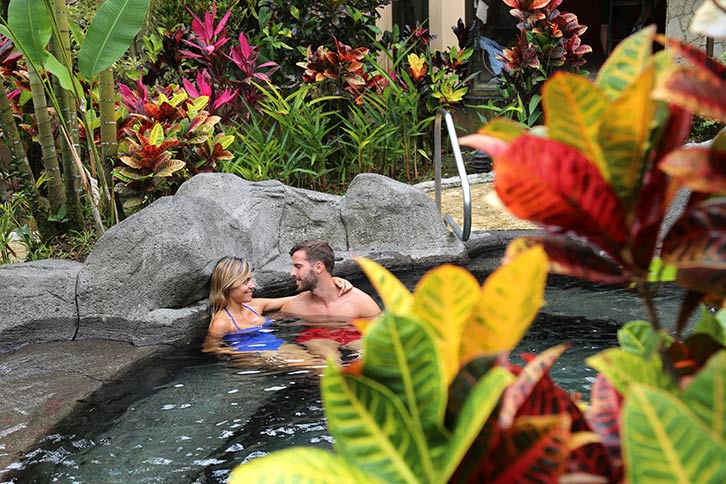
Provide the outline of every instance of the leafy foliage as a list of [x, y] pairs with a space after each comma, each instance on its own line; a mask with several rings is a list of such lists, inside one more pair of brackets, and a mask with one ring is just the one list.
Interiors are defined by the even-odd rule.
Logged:
[[498, 57], [504, 64], [504, 69], [498, 83], [498, 88], [502, 97], [501, 102], [492, 102], [481, 107], [498, 115], [507, 116], [529, 126], [540, 124], [543, 110], [541, 103], [542, 97], [541, 89], [545, 81], [557, 71], [578, 72], [586, 62], [584, 56], [592, 51], [591, 47], [582, 43], [580, 37], [588, 28], [579, 24], [577, 16], [569, 12], [559, 10], [562, 0], [531, 1], [527, 0], [501, 0], [511, 8], [510, 13], [518, 20], [517, 27], [519, 31], [516, 44], [505, 50]]

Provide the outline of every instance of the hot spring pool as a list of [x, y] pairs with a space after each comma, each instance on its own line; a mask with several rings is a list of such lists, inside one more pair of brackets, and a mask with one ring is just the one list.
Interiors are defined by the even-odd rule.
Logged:
[[[79, 484], [120, 483], [223, 483], [236, 465], [278, 449], [299, 445], [332, 448], [332, 440], [326, 431], [317, 371], [282, 368], [274, 369], [242, 368], [195, 350], [187, 352], [169, 353], [153, 361], [142, 374], [130, 375], [128, 379], [106, 388], [87, 402], [46, 437], [38, 448], [29, 453], [9, 483], [75, 483]], [[570, 342], [571, 346], [551, 371], [555, 381], [568, 390], [582, 392], [587, 399], [596, 372], [582, 364], [586, 357], [616, 344], [616, 331], [625, 322], [646, 317], [639, 300], [623, 289], [598, 287], [567, 279], [550, 277], [546, 293], [546, 305], [512, 357], [514, 362], [522, 362], [516, 355], [520, 351], [538, 352], [560, 342]], [[666, 314], [676, 314], [681, 293], [676, 287], [665, 287], [659, 292], [657, 307]], [[291, 341], [302, 327], [298, 321], [284, 321], [277, 325], [277, 335]], [[412, 288], [420, 274], [412, 274], [401, 278]], [[352, 281], [359, 287], [373, 294], [366, 281]], [[483, 281], [487, 274], [474, 274]]]

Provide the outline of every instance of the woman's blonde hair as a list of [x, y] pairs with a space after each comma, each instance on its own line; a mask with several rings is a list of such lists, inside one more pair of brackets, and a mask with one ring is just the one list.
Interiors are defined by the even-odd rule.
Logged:
[[246, 279], [252, 275], [252, 267], [246, 260], [237, 257], [227, 256], [219, 260], [214, 267], [211, 277], [209, 304], [211, 311], [211, 317], [213, 318], [216, 312], [226, 307], [228, 303], [228, 296], [230, 288], [236, 284], [240, 284]]

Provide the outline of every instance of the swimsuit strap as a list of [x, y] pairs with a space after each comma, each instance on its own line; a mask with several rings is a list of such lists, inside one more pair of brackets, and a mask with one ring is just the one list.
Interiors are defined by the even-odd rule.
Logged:
[[234, 325], [237, 329], [238, 331], [242, 331], [242, 330], [237, 324], [235, 320], [231, 314], [226, 307], [224, 309], [226, 313], [227, 313]]
[[244, 304], [242, 304], [243, 307], [249, 310], [254, 314], [257, 316], [261, 316], [260, 314], [255, 311], [255, 310], [248, 306]]

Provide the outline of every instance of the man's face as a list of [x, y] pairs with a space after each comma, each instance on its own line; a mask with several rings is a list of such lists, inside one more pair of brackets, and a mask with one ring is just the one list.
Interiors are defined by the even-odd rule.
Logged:
[[290, 275], [295, 281], [298, 291], [314, 290], [317, 285], [318, 279], [313, 267], [309, 262], [305, 250], [299, 250], [292, 255], [292, 269]]

